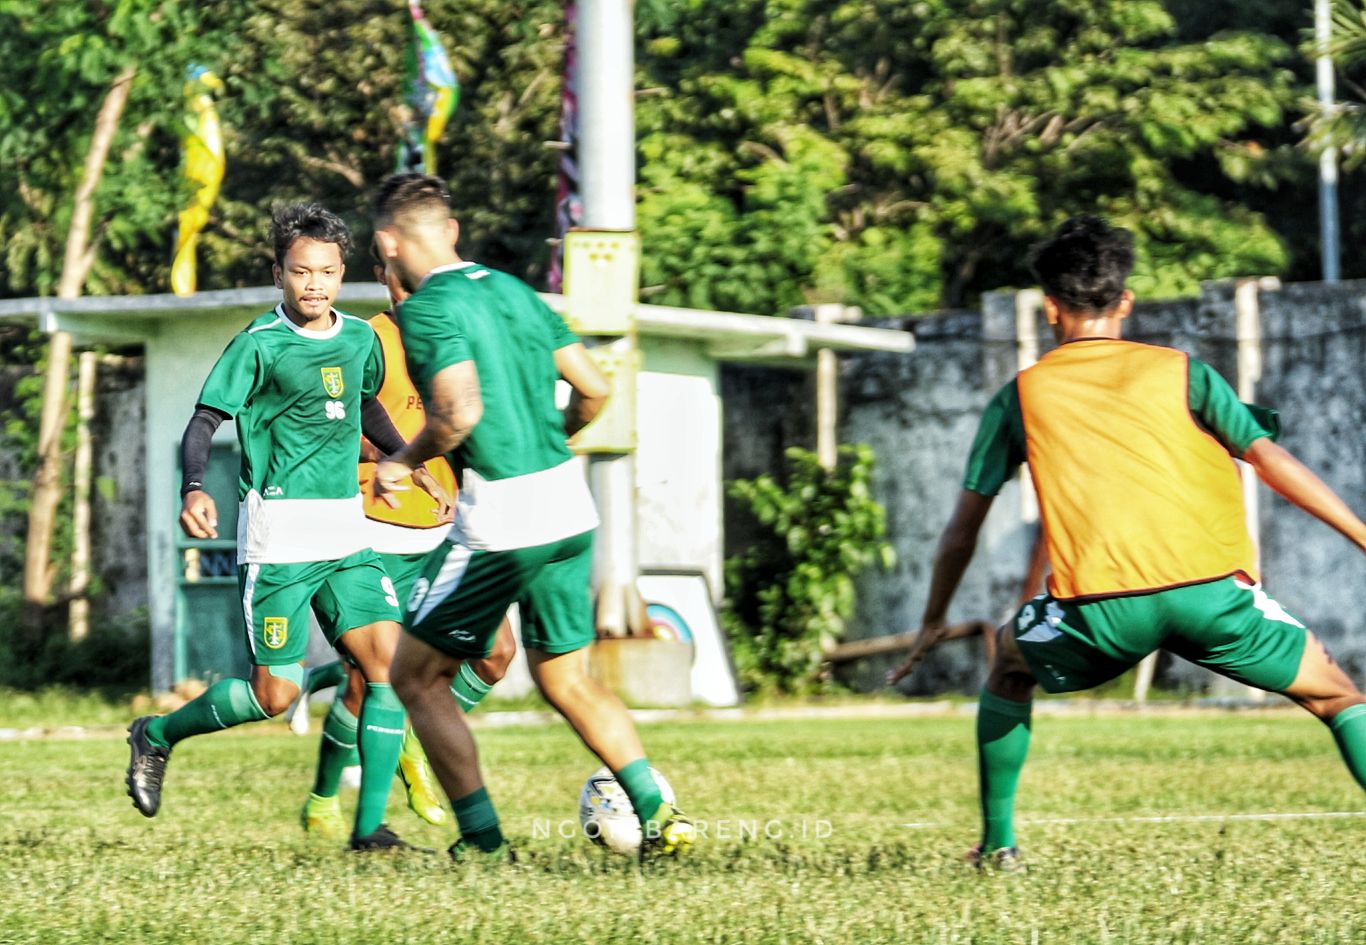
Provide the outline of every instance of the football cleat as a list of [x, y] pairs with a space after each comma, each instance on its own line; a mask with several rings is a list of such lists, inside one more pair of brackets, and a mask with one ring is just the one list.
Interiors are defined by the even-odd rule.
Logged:
[[343, 815], [338, 796], [324, 797], [311, 793], [302, 808], [300, 817], [302, 826], [306, 832], [328, 839], [342, 839], [348, 835], [348, 827], [346, 819]]
[[397, 769], [407, 791], [408, 806], [419, 817], [430, 824], [440, 826], [448, 820], [448, 814], [441, 801], [442, 793], [425, 752], [416, 736], [409, 730], [405, 735]]
[[478, 863], [482, 862], [496, 865], [505, 864], [512, 865], [517, 863], [517, 856], [514, 848], [506, 841], [490, 851], [483, 851], [466, 840], [462, 839], [457, 841], [448, 848], [447, 852], [452, 861], [457, 864]]
[[125, 779], [128, 793], [138, 811], [146, 817], [154, 817], [159, 810], [164, 776], [171, 749], [152, 744], [145, 734], [147, 724], [155, 717], [150, 715], [138, 718], [129, 726], [127, 742], [130, 747], [130, 761]]
[[980, 842], [968, 851], [965, 858], [969, 864], [980, 870], [990, 868], [1000, 873], [1007, 874], [1024, 872], [1026, 869], [1019, 847], [999, 848], [983, 857]]
[[676, 856], [689, 850], [696, 840], [697, 831], [693, 821], [670, 803], [664, 802], [643, 826], [640, 853], [642, 859], [670, 856]]
[[400, 838], [383, 823], [376, 830], [367, 835], [358, 837], [353, 832], [349, 842], [350, 850], [357, 852], [398, 852], [407, 851], [419, 853], [433, 853], [430, 849], [420, 848], [408, 843]]

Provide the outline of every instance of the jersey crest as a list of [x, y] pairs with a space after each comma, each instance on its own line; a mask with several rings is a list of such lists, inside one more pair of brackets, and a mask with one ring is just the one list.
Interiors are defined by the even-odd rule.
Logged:
[[281, 649], [288, 640], [288, 617], [265, 617], [263, 623], [263, 632], [264, 642], [267, 647], [273, 649]]
[[344, 381], [341, 367], [323, 367], [321, 370], [322, 384], [325, 391], [330, 397], [337, 398], [344, 393]]

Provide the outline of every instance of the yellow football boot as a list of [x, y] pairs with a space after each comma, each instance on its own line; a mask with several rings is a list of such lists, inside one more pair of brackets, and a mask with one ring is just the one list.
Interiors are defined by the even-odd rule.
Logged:
[[410, 727], [405, 734], [399, 759], [398, 772], [407, 790], [408, 806], [416, 815], [430, 824], [439, 826], [446, 823], [449, 815], [442, 803], [442, 793], [423, 747]]
[[301, 822], [304, 830], [310, 834], [329, 839], [344, 839], [350, 835], [350, 825], [342, 813], [339, 797], [323, 797], [310, 793], [301, 813]]
[[697, 840], [697, 830], [692, 820], [671, 804], [665, 801], [645, 824], [640, 852], [642, 860], [668, 856], [676, 856], [687, 852]]

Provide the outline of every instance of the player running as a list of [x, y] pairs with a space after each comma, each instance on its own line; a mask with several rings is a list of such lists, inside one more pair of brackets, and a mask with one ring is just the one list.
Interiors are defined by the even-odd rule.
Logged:
[[126, 780], [135, 807], [148, 818], [159, 810], [164, 772], [173, 746], [185, 738], [271, 717], [285, 711], [301, 690], [310, 606], [329, 641], [358, 666], [366, 682], [358, 714], [361, 787], [349, 846], [358, 851], [402, 845], [382, 822], [404, 731], [405, 713], [390, 684], [389, 669], [399, 634], [399, 603], [394, 586], [372, 550], [356, 475], [361, 430], [388, 452], [404, 445], [375, 398], [384, 378], [384, 359], [375, 331], [366, 322], [331, 307], [341, 285], [352, 237], [342, 220], [315, 203], [284, 208], [273, 217], [274, 278], [284, 300], [235, 336], [208, 376], [183, 439], [182, 528], [194, 538], [216, 538], [217, 510], [202, 485], [212, 434], [223, 419], [235, 419], [241, 450], [238, 540], [239, 583], [252, 671], [250, 680], [223, 678], [194, 700], [167, 716], [137, 718], [130, 728], [131, 757]]
[[[1032, 690], [1036, 684], [1053, 693], [1090, 689], [1120, 674], [1160, 647], [1242, 683], [1285, 695], [1327, 724], [1353, 777], [1366, 788], [1366, 699], [1309, 630], [1266, 594], [1258, 582], [1255, 550], [1245, 524], [1241, 479], [1230, 455], [1247, 461], [1269, 487], [1366, 549], [1366, 526], [1326, 485], [1274, 440], [1280, 429], [1274, 412], [1240, 403], [1227, 383], [1208, 366], [1173, 349], [1120, 341], [1122, 320], [1132, 311], [1133, 294], [1124, 287], [1134, 261], [1132, 235], [1092, 215], [1069, 219], [1033, 256], [1032, 266], [1045, 294], [1044, 310], [1060, 345], [1001, 389], [988, 405], [973, 444], [959, 501], [939, 543], [920, 638], [935, 639], [996, 492], [1027, 459], [1038, 494], [1051, 573], [1047, 592], [1026, 605], [1000, 631], [998, 649], [978, 708], [977, 733], [983, 834], [970, 857], [1008, 871], [1021, 866], [1013, 826], [1013, 801], [1030, 740]], [[893, 683], [915, 664], [919, 640], [906, 664], [888, 675]]]
[[[407, 599], [428, 553], [441, 545], [452, 522], [456, 489], [454, 474], [444, 457], [432, 458], [412, 478], [422, 489], [396, 493], [394, 506], [374, 496], [370, 487], [381, 453], [367, 440], [362, 440], [358, 475], [367, 518], [370, 522], [370, 547], [377, 552], [401, 603]], [[315, 679], [339, 687], [324, 724], [315, 783], [300, 817], [306, 830], [325, 836], [342, 836], [346, 829], [338, 795], [344, 768], [355, 763], [358, 709], [364, 690], [364, 678], [357, 668], [338, 663], [310, 671], [309, 684]], [[391, 313], [408, 295], [381, 263], [373, 244], [375, 278], [388, 288], [391, 306], [368, 321], [380, 340], [386, 369], [377, 398], [403, 438], [415, 436], [425, 423], [421, 401], [408, 376], [396, 322]], [[472, 711], [505, 674], [517, 647], [509, 623], [503, 620], [488, 659], [464, 662], [451, 687], [464, 712]], [[407, 790], [409, 808], [425, 821], [440, 826], [447, 818], [427, 756], [411, 728], [405, 734], [399, 760], [399, 774]]]
[[[459, 232], [444, 184], [435, 177], [404, 173], [390, 177], [380, 188], [375, 207], [376, 236], [385, 260], [411, 295], [397, 310], [409, 371], [427, 410], [426, 426], [403, 451], [378, 465], [376, 493], [391, 495], [418, 462], [446, 452], [461, 477], [456, 519], [446, 546], [433, 553], [409, 600], [405, 629], [393, 667], [395, 684], [454, 809], [462, 838], [450, 849], [457, 859], [470, 849], [499, 856], [506, 843], [480, 773], [474, 740], [449, 687], [464, 662], [485, 657], [503, 614], [513, 601], [521, 603], [522, 639], [533, 678], [544, 696], [568, 720], [588, 748], [613, 771], [637, 811], [649, 851], [672, 854], [690, 845], [696, 833], [691, 821], [663, 800], [631, 718], [620, 700], [586, 673], [586, 647], [595, 639], [589, 595], [593, 531], [598, 521], [590, 493], [564, 439], [595, 417], [611, 389], [582, 344], [528, 286], [508, 275], [460, 259], [454, 249]], [[555, 407], [555, 384], [562, 376], [574, 390], [564, 416]]]

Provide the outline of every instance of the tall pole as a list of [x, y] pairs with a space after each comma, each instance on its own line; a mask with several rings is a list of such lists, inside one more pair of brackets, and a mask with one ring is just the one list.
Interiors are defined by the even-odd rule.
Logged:
[[[1340, 259], [1337, 184], [1337, 149], [1328, 144], [1319, 156], [1319, 207], [1321, 242], [1322, 278], [1324, 282], [1338, 282], [1340, 275]], [[1332, 0], [1315, 0], [1316, 73], [1318, 102], [1325, 115], [1331, 115], [1335, 107], [1335, 80], [1332, 60], [1329, 54], [1331, 39], [1331, 14]]]
[[[631, 0], [579, 0], [577, 30], [578, 68], [576, 77], [579, 113], [579, 167], [584, 229], [633, 233], [635, 226], [634, 44]], [[590, 458], [590, 481], [602, 520], [595, 571], [598, 600], [597, 626], [600, 632], [614, 636], [644, 630], [645, 614], [637, 591], [638, 549], [635, 460], [632, 452], [596, 454]], [[609, 342], [612, 353], [630, 359], [636, 346], [633, 333]]]

